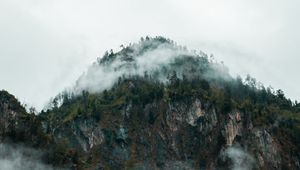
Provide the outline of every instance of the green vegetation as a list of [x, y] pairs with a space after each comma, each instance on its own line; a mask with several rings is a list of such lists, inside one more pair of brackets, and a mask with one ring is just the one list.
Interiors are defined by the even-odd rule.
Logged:
[[[25, 108], [21, 106], [20, 102], [12, 95], [8, 93], [8, 92], [4, 90], [0, 90], [0, 113], [2, 113], [5, 111], [3, 110], [6, 106], [6, 109], [9, 109], [14, 110], [21, 113], [26, 113], [26, 112]], [[6, 105], [5, 107], [3, 106]]]
[[[50, 151], [47, 155], [49, 163], [60, 165], [71, 163], [82, 169], [88, 169], [96, 166], [97, 161], [101, 163], [104, 168], [118, 169], [123, 166], [133, 168], [136, 162], [147, 161], [142, 158], [146, 158], [153, 162], [159, 167], [164, 166], [165, 160], [170, 155], [182, 160], [189, 159], [197, 160], [200, 166], [206, 166], [207, 155], [217, 156], [225, 140], [220, 131], [222, 127], [213, 127], [216, 133], [211, 139], [208, 145], [197, 129], [186, 123], [175, 125], [185, 130], [179, 130], [172, 139], [181, 144], [179, 151], [187, 155], [179, 155], [170, 151], [168, 137], [170, 131], [166, 130], [168, 125], [167, 114], [170, 105], [178, 103], [190, 106], [196, 99], [200, 99], [203, 107], [214, 108], [221, 119], [219, 123], [224, 121], [232, 111], [237, 110], [245, 113], [245, 122], [251, 122], [254, 127], [269, 130], [282, 147], [282, 151], [294, 157], [299, 157], [300, 149], [300, 105], [297, 101], [293, 102], [285, 96], [282, 90], [275, 91], [270, 87], [265, 87], [249, 76], [244, 80], [240, 77], [232, 78], [223, 64], [211, 61], [206, 54], [189, 53], [185, 47], [178, 46], [173, 41], [160, 37], [151, 38], [147, 37], [141, 39], [140, 43], [122, 47], [121, 51], [116, 53], [112, 51], [106, 52], [103, 58], [97, 60], [96, 65], [109, 67], [115, 60], [119, 59], [128, 63], [134, 62], [135, 57], [164, 45], [173, 50], [179, 49], [186, 52], [178, 54], [168, 65], [162, 65], [155, 70], [144, 71], [144, 75], [122, 75], [113, 86], [105, 90], [94, 93], [83, 91], [79, 94], [64, 92], [56, 97], [52, 103], [53, 107], [41, 112], [39, 116], [28, 114], [21, 115], [20, 128], [19, 133], [10, 133], [11, 136], [19, 141], [25, 140], [29, 137], [40, 139], [36, 142], [48, 147]], [[10, 103], [7, 107], [25, 114], [25, 109], [11, 96], [6, 91], [0, 91], [0, 109], [5, 108], [3, 103]], [[88, 153], [89, 145], [93, 142], [94, 128], [99, 126], [101, 130], [96, 131], [103, 134], [103, 140]], [[30, 126], [26, 126], [26, 122], [31, 122]], [[93, 134], [89, 137], [84, 133]], [[185, 139], [192, 139], [188, 141], [181, 141]], [[156, 158], [150, 160], [151, 155]], [[128, 66], [135, 68], [134, 64]], [[42, 123], [47, 124], [42, 128]], [[33, 137], [29, 134], [34, 133]], [[100, 134], [97, 139], [101, 138]]]
[[[240, 110], [247, 114], [247, 118], [252, 122], [255, 127], [261, 127], [271, 129], [281, 142], [291, 141], [286, 150], [293, 148], [293, 155], [300, 153], [300, 104], [291, 100], [286, 98], [282, 90], [275, 91], [271, 88], [266, 88], [249, 75], [244, 81], [241, 77], [233, 78], [230, 76], [226, 67], [222, 64], [209, 61], [207, 55], [203, 54], [201, 55], [179, 56], [168, 66], [162, 66], [159, 71], [145, 72], [144, 76], [126, 76], [120, 77], [117, 83], [111, 88], [98, 93], [91, 94], [85, 91], [80, 95], [69, 94], [65, 93], [59, 97], [64, 99], [62, 105], [57, 107], [54, 99], [54, 108], [40, 115], [58, 126], [73, 120], [79, 117], [92, 117], [101, 123], [107, 144], [112, 147], [116, 138], [117, 130], [126, 109], [130, 106], [131, 115], [125, 117], [130, 120], [130, 126], [129, 133], [135, 129], [142, 128], [140, 123], [145, 121], [152, 125], [162, 116], [168, 103], [178, 102], [191, 103], [194, 99], [199, 98], [207, 103], [214, 106], [219, 114], [227, 114], [236, 109]], [[114, 61], [118, 56], [125, 56], [125, 59], [130, 62], [134, 60], [130, 55], [135, 52], [133, 46], [124, 47], [119, 53], [110, 52], [105, 54], [103, 58], [98, 60], [99, 65], [108, 65]], [[140, 45], [141, 50], [137, 53], [144, 53], [145, 51], [157, 48], [160, 43], [166, 43], [174, 48], [185, 48], [177, 46], [170, 40], [161, 37], [151, 38], [147, 37], [146, 39], [142, 39]], [[160, 107], [154, 112], [150, 112], [147, 118], [143, 113], [145, 106], [155, 102]], [[155, 78], [162, 75], [167, 78], [166, 84]], [[132, 160], [126, 162], [130, 167]], [[160, 165], [162, 160], [160, 158], [157, 165]], [[160, 150], [158, 155], [161, 155], [162, 150]]]

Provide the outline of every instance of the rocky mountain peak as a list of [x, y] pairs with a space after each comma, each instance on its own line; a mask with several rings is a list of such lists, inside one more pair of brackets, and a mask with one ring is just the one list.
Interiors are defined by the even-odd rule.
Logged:
[[21, 142], [29, 146], [45, 149], [45, 161], [55, 167], [71, 169], [240, 169], [299, 169], [300, 137], [300, 114], [299, 105], [284, 97], [283, 92], [277, 93], [256, 83], [251, 77], [244, 79], [232, 77], [224, 65], [210, 60], [205, 53], [191, 52], [172, 41], [162, 37], [149, 38], [145, 37], [138, 43], [124, 47], [118, 52], [107, 53], [89, 68], [78, 80], [75, 87], [58, 95], [53, 101], [51, 107], [37, 115], [28, 114], [25, 110], [13, 96], [4, 91], [0, 91], [0, 141]]

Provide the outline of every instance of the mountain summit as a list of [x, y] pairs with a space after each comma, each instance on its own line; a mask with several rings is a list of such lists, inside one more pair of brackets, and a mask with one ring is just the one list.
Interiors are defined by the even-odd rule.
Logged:
[[[1, 122], [23, 122], [29, 126], [35, 127], [25, 131], [26, 128], [11, 129], [11, 133], [0, 133], [1, 141], [7, 143], [21, 143], [44, 151], [43, 161], [57, 168], [78, 169], [202, 169], [300, 169], [300, 144], [300, 105], [286, 98], [281, 90], [276, 91], [265, 87], [249, 76], [244, 81], [239, 77], [235, 78], [229, 75], [227, 67], [215, 61], [202, 52], [196, 52], [190, 51], [170, 40], [163, 37], [150, 38], [146, 36], [140, 42], [123, 47], [119, 52], [110, 51], [96, 61], [77, 81], [74, 88], [61, 93], [53, 101], [50, 108], [37, 115], [29, 114], [19, 105], [15, 106], [16, 101], [6, 92], [0, 93], [0, 114], [5, 115]], [[18, 120], [12, 119], [14, 110], [23, 114]], [[27, 138], [17, 138], [10, 134], [21, 134]], [[8, 127], [0, 126], [5, 131]]]
[[177, 45], [174, 41], [161, 37], [151, 38], [147, 37], [141, 39], [139, 43], [130, 44], [126, 47], [122, 45], [120, 51], [115, 53], [111, 50], [110, 52], [106, 52], [103, 57], [98, 59], [88, 70], [88, 71], [79, 78], [74, 91], [81, 93], [82, 90], [92, 92], [97, 92], [112, 87], [117, 82], [120, 77], [146, 76], [150, 76], [154, 81], [167, 82], [171, 73], [176, 70], [177, 76], [182, 79], [183, 76], [190, 79], [201, 76], [207, 79], [213, 78], [220, 79], [225, 79], [230, 77], [227, 69], [224, 65], [217, 63], [209, 62], [209, 57], [203, 52], [190, 51], [185, 47]]

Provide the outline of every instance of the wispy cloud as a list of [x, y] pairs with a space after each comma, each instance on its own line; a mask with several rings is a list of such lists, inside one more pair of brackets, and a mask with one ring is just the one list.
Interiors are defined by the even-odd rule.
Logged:
[[124, 43], [135, 42], [142, 36], [148, 35], [152, 36], [161, 35], [171, 38], [180, 43], [198, 50], [203, 50], [209, 53], [213, 53], [218, 60], [222, 60], [232, 69], [234, 73], [243, 74], [249, 73], [263, 83], [282, 89], [286, 92], [288, 97], [299, 98], [300, 94], [298, 77], [298, 67], [300, 51], [298, 44], [300, 37], [300, 25], [297, 21], [299, 14], [298, 8], [300, 1], [294, 0], [288, 0], [284, 1], [276, 0], [271, 3], [257, 0], [245, 1], [230, 0], [222, 2], [215, 0], [208, 1], [198, 0], [175, 1], [171, 0], [160, 1], [156, 0], [151, 1], [133, 0], [104, 0], [100, 1], [92, 0], [85, 1], [75, 0], [48, 0], [42, 1], [30, 0], [26, 1], [18, 0], [1, 0], [0, 5], [0, 47], [0, 88], [9, 90], [21, 100], [38, 107], [39, 110], [50, 96], [54, 96], [65, 87], [73, 83], [77, 78], [97, 56], [101, 56], [106, 50], [113, 49]]
[[55, 170], [52, 166], [44, 164], [41, 160], [42, 154], [40, 151], [28, 148], [18, 145], [11, 145], [0, 143], [0, 170]]
[[228, 158], [231, 164], [229, 165], [232, 170], [253, 170], [251, 169], [255, 168], [255, 161], [254, 157], [247, 152], [241, 148], [236, 146], [231, 146], [233, 147], [226, 148], [221, 154], [222, 159], [226, 160]]

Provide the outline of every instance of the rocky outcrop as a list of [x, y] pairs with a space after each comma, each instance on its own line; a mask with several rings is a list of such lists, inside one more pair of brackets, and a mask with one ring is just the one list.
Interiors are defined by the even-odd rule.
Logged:
[[201, 103], [200, 99], [195, 99], [190, 106], [184, 103], [170, 103], [167, 112], [167, 116], [166, 120], [168, 125], [172, 131], [176, 131], [178, 126], [179, 125], [183, 123], [189, 124], [190, 126], [194, 127], [198, 127], [200, 131], [204, 131], [203, 130], [207, 131], [212, 130], [213, 126], [217, 125], [217, 119], [216, 112], [214, 108], [203, 107]]
[[203, 117], [205, 113], [202, 109], [201, 102], [199, 99], [196, 99], [189, 108], [186, 114], [186, 119], [187, 123], [191, 125], [192, 126], [196, 126], [197, 120], [201, 117]]
[[[223, 169], [227, 167], [235, 168], [239, 166], [247, 165], [251, 169], [281, 169], [283, 160], [281, 150], [281, 146], [268, 130], [269, 129], [253, 127], [252, 123], [242, 111], [234, 110], [226, 114], [222, 113], [218, 113], [211, 103], [202, 101], [198, 97], [188, 102], [155, 102], [145, 105], [142, 115], [139, 119], [134, 112], [135, 106], [130, 101], [121, 108], [121, 114], [116, 117], [108, 117], [102, 121], [97, 121], [94, 117], [88, 116], [80, 116], [60, 124], [59, 120], [51, 122], [43, 120], [40, 124], [34, 124], [42, 131], [39, 133], [50, 134], [53, 138], [53, 142], [58, 144], [62, 141], [68, 141], [67, 146], [82, 151], [86, 157], [96, 162], [95, 167], [102, 168], [107, 166], [119, 169], [124, 166], [143, 169], [197, 169], [196, 167], [211, 169], [219, 168]], [[31, 119], [35, 117], [26, 113], [23, 108], [14, 109], [8, 102], [1, 102], [0, 133], [1, 140], [8, 136], [16, 135], [21, 140], [20, 136], [27, 136], [30, 142], [35, 138], [37, 143], [37, 132], [22, 130], [28, 123], [32, 123]], [[90, 157], [89, 155], [96, 152], [98, 149], [100, 153], [96, 156]], [[68, 167], [74, 166], [69, 159]], [[299, 158], [293, 158], [296, 164]], [[138, 119], [138, 124], [136, 123], [134, 119]]]
[[227, 123], [225, 125], [224, 130], [225, 128], [224, 134], [227, 146], [231, 146], [233, 143], [237, 135], [241, 136], [242, 134], [242, 128], [241, 113], [237, 111], [235, 111], [233, 112], [228, 114]]
[[75, 120], [64, 124], [56, 129], [53, 135], [56, 142], [58, 142], [64, 139], [68, 139], [68, 140], [73, 147], [79, 148], [86, 152], [90, 150], [95, 146], [97, 146], [101, 144], [104, 140], [104, 134], [103, 134], [101, 126], [94, 119], [90, 118], [78, 118]]
[[257, 130], [259, 129], [255, 129], [253, 132], [253, 133], [255, 137], [256, 148], [258, 152], [256, 154], [258, 161], [259, 167], [263, 168], [264, 167], [269, 167], [273, 169], [281, 169], [281, 157], [279, 151], [280, 148], [276, 142], [273, 138], [267, 131], [268, 130], [263, 129]]

